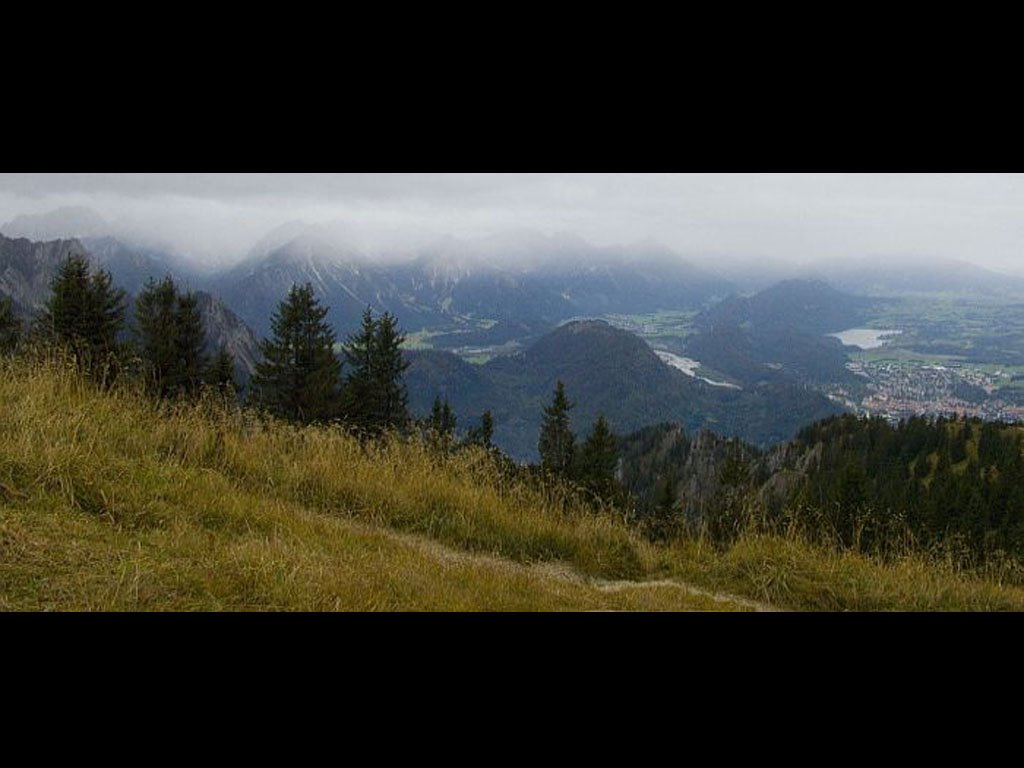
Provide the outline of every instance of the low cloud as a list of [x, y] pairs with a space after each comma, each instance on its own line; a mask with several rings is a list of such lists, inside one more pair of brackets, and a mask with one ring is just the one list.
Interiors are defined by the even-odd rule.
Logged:
[[1008, 272], [1024, 273], [1020, 255], [1024, 232], [1019, 212], [1024, 206], [1024, 177], [1015, 174], [171, 174], [0, 174], [0, 224], [24, 214], [39, 214], [64, 206], [85, 206], [96, 211], [119, 230], [214, 266], [239, 260], [270, 231], [289, 221], [340, 222], [375, 232], [404, 233], [406, 241], [445, 235], [478, 237], [515, 229], [576, 233], [599, 245], [655, 240], [689, 257], [771, 258], [805, 263], [895, 255], [953, 258]]

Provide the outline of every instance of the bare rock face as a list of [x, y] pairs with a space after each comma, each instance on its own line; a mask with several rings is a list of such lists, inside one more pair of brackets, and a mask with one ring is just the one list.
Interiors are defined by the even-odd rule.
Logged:
[[58, 240], [47, 242], [33, 242], [23, 238], [7, 238], [0, 234], [0, 295], [8, 296], [13, 300], [16, 312], [27, 320], [44, 305], [50, 294], [50, 284], [61, 263], [71, 255], [89, 257], [79, 240]]
[[216, 355], [221, 349], [225, 349], [234, 357], [237, 377], [245, 383], [251, 377], [260, 358], [257, 338], [251, 329], [219, 299], [205, 292], [197, 292], [199, 309], [206, 332], [206, 355]]
[[757, 457], [754, 449], [741, 441], [722, 437], [706, 429], [700, 431], [692, 441], [681, 475], [683, 479], [680, 490], [680, 497], [686, 501], [689, 514], [700, 515], [702, 507], [728, 489], [729, 478], [723, 477], [729, 463], [734, 462], [744, 476], [754, 476], [756, 469]]

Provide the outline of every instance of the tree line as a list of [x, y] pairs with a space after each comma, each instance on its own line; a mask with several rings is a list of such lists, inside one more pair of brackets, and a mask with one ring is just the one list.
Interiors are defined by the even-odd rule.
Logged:
[[911, 551], [932, 552], [970, 567], [1003, 558], [1024, 559], [1024, 432], [1017, 426], [974, 419], [915, 417], [893, 424], [884, 419], [842, 415], [805, 427], [786, 449], [797, 461], [780, 466], [787, 477], [783, 492], [762, 493], [773, 474], [762, 459], [727, 461], [718, 467], [720, 492], [706, 506], [701, 524], [712, 539], [727, 545], [752, 524], [777, 531], [795, 528], [825, 544], [887, 556]]
[[[271, 335], [259, 343], [261, 359], [257, 364], [244, 401], [281, 419], [298, 424], [341, 422], [365, 437], [374, 437], [390, 431], [419, 434], [446, 453], [465, 446], [481, 446], [498, 453], [493, 444], [494, 419], [490, 410], [460, 438], [456, 437], [458, 418], [447, 401], [437, 397], [429, 417], [412, 419], [403, 376], [409, 364], [401, 351], [405, 338], [394, 315], [386, 312], [378, 317], [367, 307], [358, 330], [339, 343], [311, 284], [293, 286], [271, 317]], [[128, 294], [114, 285], [109, 271], [94, 271], [85, 257], [70, 254], [51, 282], [51, 294], [26, 334], [14, 314], [11, 300], [0, 301], [0, 352], [12, 352], [27, 341], [58, 345], [69, 351], [82, 371], [107, 384], [128, 373], [142, 378], [150, 394], [163, 399], [194, 398], [207, 386], [235, 394], [240, 392], [231, 355], [223, 349], [211, 358], [205, 354], [206, 337], [196, 293], [182, 290], [170, 276], [149, 280], [135, 299], [133, 318], [128, 318]], [[547, 408], [539, 437], [540, 473], [572, 482], [603, 501], [622, 502], [626, 495], [614, 476], [618, 461], [616, 439], [603, 415], [596, 420], [587, 439], [577, 443], [570, 421], [571, 404], [560, 381]]]
[[143, 380], [148, 390], [160, 397], [196, 396], [204, 385], [237, 393], [233, 357], [223, 348], [212, 359], [205, 354], [206, 338], [196, 294], [181, 291], [170, 276], [160, 280], [150, 279], [136, 299], [133, 318], [128, 318], [128, 297], [125, 291], [114, 286], [110, 273], [104, 270], [93, 271], [87, 259], [71, 254], [59, 267], [50, 285], [50, 295], [27, 329], [15, 316], [11, 299], [0, 300], [0, 354], [11, 354], [27, 346], [59, 347], [68, 352], [79, 370], [107, 386], [122, 376], [130, 374]]

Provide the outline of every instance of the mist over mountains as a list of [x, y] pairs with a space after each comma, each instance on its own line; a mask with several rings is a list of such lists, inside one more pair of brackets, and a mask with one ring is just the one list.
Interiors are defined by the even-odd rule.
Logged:
[[449, 324], [471, 327], [475, 321], [542, 329], [574, 317], [617, 312], [646, 312], [668, 307], [699, 306], [732, 290], [729, 282], [677, 258], [657, 245], [599, 249], [577, 237], [516, 234], [470, 242], [448, 239], [405, 254], [405, 258], [379, 258], [358, 241], [325, 236], [325, 230], [299, 231], [289, 228], [294, 237], [279, 245], [280, 237], [264, 242], [249, 258], [210, 281], [214, 291], [223, 296], [257, 331], [266, 332], [269, 315], [282, 295], [282, 286], [311, 282], [332, 310], [332, 321], [338, 329], [353, 327], [366, 307], [395, 314], [409, 331]]
[[[867, 309], [902, 293], [991, 296], [1019, 289], [1015, 280], [974, 267], [934, 261], [914, 279], [913, 264], [898, 262], [820, 267], [812, 278], [776, 261], [737, 271], [735, 262], [722, 261], [722, 272], [690, 261], [653, 241], [616, 246], [597, 246], [579, 236], [518, 230], [477, 238], [437, 236], [423, 230], [294, 221], [264, 233], [241, 260], [198, 268], [189, 255], [138, 239], [125, 222], [111, 223], [88, 208], [64, 208], [47, 214], [15, 217], [0, 228], [0, 294], [12, 298], [16, 312], [26, 320], [43, 305], [58, 264], [72, 252], [111, 272], [116, 284], [134, 296], [149, 279], [172, 275], [183, 288], [198, 291], [211, 352], [223, 346], [235, 356], [240, 378], [248, 380], [259, 358], [258, 339], [269, 335], [272, 314], [293, 285], [312, 283], [340, 342], [357, 328], [364, 309], [393, 313], [410, 338], [408, 384], [414, 414], [428, 413], [435, 397], [448, 398], [464, 427], [475, 424], [486, 409], [494, 412], [496, 442], [517, 459], [533, 460], [541, 412], [559, 379], [578, 404], [573, 421], [581, 436], [600, 414], [621, 434], [666, 421], [694, 431], [706, 428], [762, 446], [786, 440], [800, 427], [844, 409], [823, 394], [824, 385], [857, 386], [842, 342], [827, 335], [863, 324]], [[600, 318], [628, 317], [643, 324], [666, 313], [685, 319], [692, 329], [653, 350], [649, 342]], [[666, 362], [665, 353], [689, 356], [709, 375], [697, 377]], [[707, 383], [712, 375], [727, 384]]]
[[[596, 245], [569, 231], [549, 233], [519, 227], [480, 236], [458, 237], [415, 224], [390, 224], [374, 219], [326, 220], [315, 222], [295, 220], [259, 231], [259, 222], [249, 222], [250, 244], [243, 250], [217, 248], [212, 237], [208, 248], [196, 250], [185, 245], [203, 237], [201, 229], [176, 242], [169, 224], [159, 228], [124, 213], [111, 220], [80, 204], [33, 215], [16, 215], [0, 227], [0, 234], [40, 242], [62, 239], [90, 240], [97, 251], [105, 239], [158, 260], [169, 272], [225, 285], [235, 278], [250, 279], [259, 290], [269, 268], [284, 280], [290, 274], [331, 280], [323, 271], [343, 266], [371, 272], [397, 270], [384, 287], [378, 276], [370, 275], [359, 299], [375, 299], [380, 288], [383, 303], [414, 306], [422, 314], [433, 302], [414, 294], [424, 282], [436, 286], [472, 279], [478, 282], [524, 281], [529, 276], [561, 278], [566, 290], [555, 291], [554, 304], [563, 292], [571, 296], [556, 313], [565, 314], [573, 302], [585, 313], [604, 302], [607, 311], [641, 311], [614, 297], [635, 296], [637, 274], [646, 279], [647, 303], [673, 304], [734, 293], [750, 295], [786, 279], [821, 280], [844, 292], [873, 296], [927, 294], [1003, 296], [1024, 290], [1024, 278], [1007, 275], [961, 260], [932, 256], [862, 256], [855, 259], [821, 258], [811, 261], [748, 254], [694, 251], [683, 254], [651, 239], [617, 245]], [[582, 276], [605, 285], [580, 286], [581, 296], [574, 295], [572, 281]], [[674, 272], [691, 283], [672, 283]]]

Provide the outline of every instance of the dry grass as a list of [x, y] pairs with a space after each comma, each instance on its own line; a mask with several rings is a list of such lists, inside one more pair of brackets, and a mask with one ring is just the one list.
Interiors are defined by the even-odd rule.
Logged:
[[743, 537], [723, 552], [702, 541], [681, 541], [666, 551], [659, 551], [650, 559], [651, 569], [673, 578], [692, 581], [714, 589], [771, 604], [781, 609], [831, 611], [1024, 611], [1024, 590], [963, 572], [949, 564], [909, 555], [883, 562], [848, 551], [840, 551], [793, 538], [752, 534]]
[[[0, 369], [0, 608], [39, 610], [660, 610], [729, 608], [678, 589], [641, 589], [610, 594], [581, 576], [633, 577], [641, 573], [634, 535], [623, 527], [563, 503], [560, 498], [518, 485], [492, 486], [485, 481], [489, 465], [479, 453], [441, 462], [421, 446], [394, 441], [368, 450], [335, 429], [295, 429], [250, 418], [208, 402], [198, 406], [160, 407], [126, 388], [100, 394], [65, 367], [3, 363]], [[573, 565], [573, 578], [532, 565], [558, 561]], [[432, 539], [468, 553], [455, 559], [422, 542]]]
[[59, 362], [0, 361], [0, 610], [746, 610], [742, 601], [720, 600], [666, 583], [630, 586], [629, 582], [669, 578], [796, 609], [1022, 609], [1024, 592], [907, 558], [886, 566], [858, 556], [832, 554], [795, 540], [749, 536], [723, 554], [697, 542], [652, 547], [614, 517], [596, 514], [568, 500], [556, 489], [538, 489], [504, 477], [480, 451], [442, 458], [419, 443], [393, 440], [367, 448], [335, 428], [295, 429], [209, 402], [161, 407], [125, 386], [103, 394]]

